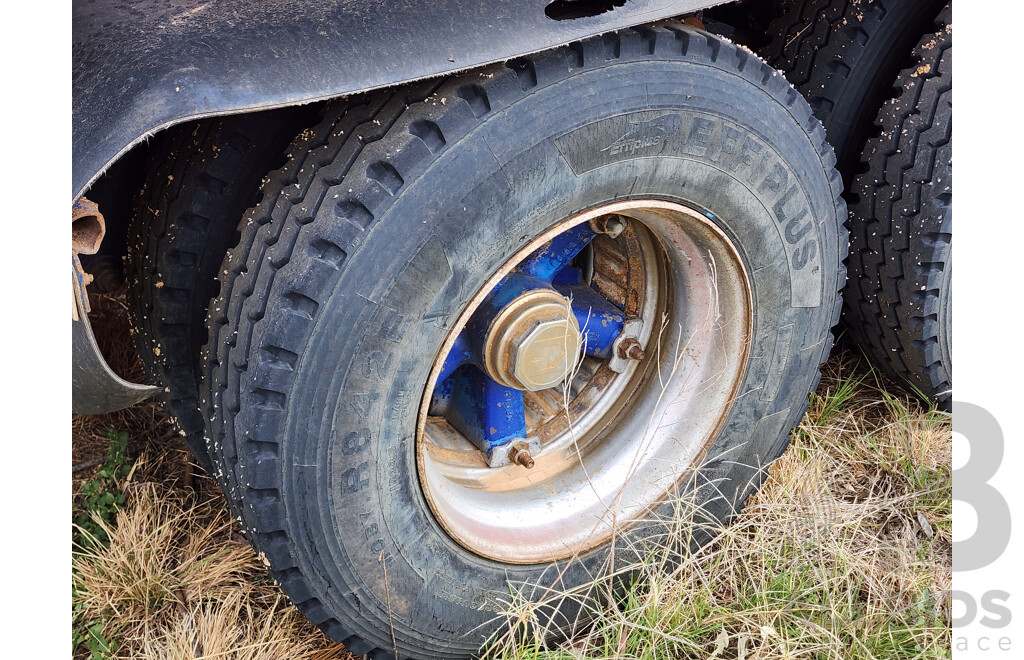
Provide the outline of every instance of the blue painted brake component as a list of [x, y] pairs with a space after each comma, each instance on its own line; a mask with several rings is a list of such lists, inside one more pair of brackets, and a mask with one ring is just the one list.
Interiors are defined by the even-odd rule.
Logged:
[[553, 278], [559, 271], [567, 266], [590, 242], [596, 235], [588, 223], [582, 223], [556, 236], [550, 241], [539, 248], [517, 266], [516, 271], [532, 276], [550, 283]]
[[525, 412], [522, 391], [502, 385], [489, 377], [484, 369], [482, 351], [486, 334], [492, 320], [507, 305], [526, 292], [542, 288], [555, 290], [569, 299], [583, 336], [585, 354], [610, 359], [612, 343], [621, 333], [626, 319], [622, 311], [584, 282], [583, 271], [569, 264], [596, 236], [588, 223], [582, 223], [558, 235], [524, 260], [490, 292], [455, 341], [445, 360], [435, 386], [432, 409], [439, 411], [451, 425], [488, 455], [496, 449], [526, 438]]
[[573, 312], [577, 320], [582, 335], [585, 354], [599, 357], [603, 359], [610, 359], [613, 342], [622, 332], [626, 318], [621, 309], [602, 296], [590, 286], [585, 284], [573, 286], [554, 285], [554, 289], [562, 295], [570, 299]]
[[497, 448], [526, 438], [525, 412], [522, 391], [504, 386], [488, 377], [486, 373], [474, 366], [467, 366], [453, 374], [451, 396], [446, 417], [449, 423], [462, 433], [482, 451], [489, 452]]

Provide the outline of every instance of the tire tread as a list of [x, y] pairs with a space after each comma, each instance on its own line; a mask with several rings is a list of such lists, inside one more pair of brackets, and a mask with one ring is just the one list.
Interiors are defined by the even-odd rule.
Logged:
[[902, 72], [894, 87], [899, 93], [882, 107], [876, 121], [882, 135], [868, 141], [861, 159], [868, 170], [853, 182], [850, 226], [852, 231], [851, 280], [844, 317], [854, 339], [888, 375], [935, 399], [946, 410], [951, 402], [951, 366], [943, 363], [939, 345], [938, 309], [944, 270], [951, 263], [952, 141], [952, 52], [951, 11], [949, 5], [936, 20], [938, 31], [925, 36], [914, 50], [913, 65]]

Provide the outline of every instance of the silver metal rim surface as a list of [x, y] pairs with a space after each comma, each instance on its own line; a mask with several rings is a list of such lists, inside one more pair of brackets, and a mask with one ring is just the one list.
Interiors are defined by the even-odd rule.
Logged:
[[[663, 501], [699, 461], [724, 423], [746, 369], [753, 316], [749, 279], [738, 251], [708, 216], [679, 204], [657, 200], [639, 200], [609, 204], [567, 219], [535, 239], [499, 269], [464, 310], [438, 354], [420, 405], [416, 444], [417, 466], [422, 490], [437, 521], [458, 544], [483, 557], [511, 564], [543, 563], [580, 554], [609, 540]], [[557, 388], [527, 394], [528, 428], [541, 442], [532, 470], [513, 464], [491, 469], [470, 442], [429, 412], [430, 397], [445, 358], [457, 336], [491, 288], [540, 245], [569, 228], [612, 213], [629, 219], [629, 228], [619, 238], [594, 241], [594, 286], [611, 298], [621, 292], [628, 312], [644, 320], [639, 338], [647, 357], [616, 374], [595, 358], [583, 358], [573, 377]], [[627, 268], [609, 266], [601, 278], [601, 252], [625, 252]]]

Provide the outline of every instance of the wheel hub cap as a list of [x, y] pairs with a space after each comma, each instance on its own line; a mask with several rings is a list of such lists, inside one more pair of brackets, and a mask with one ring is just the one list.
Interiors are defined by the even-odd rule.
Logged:
[[568, 299], [554, 291], [538, 289], [526, 293], [507, 305], [492, 322], [484, 343], [485, 368], [490, 377], [505, 386], [528, 391], [537, 391], [554, 387], [564, 380], [575, 364], [581, 345], [579, 326]]

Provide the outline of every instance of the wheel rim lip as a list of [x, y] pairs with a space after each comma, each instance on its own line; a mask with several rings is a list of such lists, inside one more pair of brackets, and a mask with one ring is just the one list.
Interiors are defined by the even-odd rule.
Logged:
[[952, 335], [951, 331], [952, 277], [952, 257], [947, 260], [943, 273], [940, 293], [938, 319], [938, 338], [943, 367], [946, 372], [946, 378], [951, 384], [952, 378]]
[[[591, 533], [582, 545], [578, 543], [560, 548], [547, 547], [541, 552], [522, 552], [518, 546], [511, 553], [508, 546], [497, 548], [483, 545], [471, 538], [444, 517], [444, 510], [431, 487], [430, 480], [441, 478], [442, 471], [435, 469], [424, 439], [431, 396], [445, 357], [451, 350], [459, 333], [491, 290], [528, 255], [556, 236], [580, 224], [605, 215], [618, 213], [641, 223], [658, 244], [665, 240], [659, 233], [651, 229], [641, 216], [646, 213], [667, 214], [659, 221], [672, 224], [670, 217], [683, 216], [710, 231], [712, 243], [727, 256], [742, 285], [739, 289], [742, 317], [736, 324], [742, 337], [727, 395], [716, 420], [699, 445], [693, 447], [687, 466], [676, 474], [671, 483], [661, 483], [659, 495], [645, 500], [635, 513], [653, 509], [683, 481], [720, 431], [746, 373], [753, 326], [753, 309], [750, 278], [741, 255], [725, 233], [713, 222], [714, 216], [674, 202], [653, 199], [623, 201], [602, 205], [573, 216], [553, 226], [531, 241], [505, 262], [480, 288], [459, 316], [438, 352], [427, 381], [418, 414], [416, 440], [416, 460], [421, 489], [436, 521], [456, 542], [481, 557], [511, 564], [537, 564], [578, 555], [599, 545], [635, 521], [631, 515], [619, 520], [596, 535]], [[618, 405], [628, 391], [634, 394], [651, 384], [630, 381], [616, 393]], [[667, 281], [663, 285], [672, 284], [673, 274], [668, 272], [674, 257], [660, 254], [656, 257]], [[623, 421], [631, 416], [618, 417], [607, 411], [598, 414], [617, 418], [613, 426], [631, 426]], [[635, 369], [631, 368], [626, 377], [633, 378]], [[689, 236], [684, 229], [678, 230]]]

